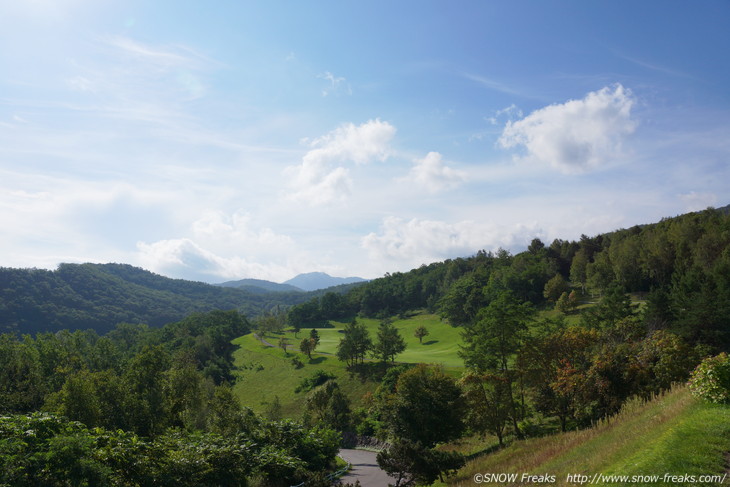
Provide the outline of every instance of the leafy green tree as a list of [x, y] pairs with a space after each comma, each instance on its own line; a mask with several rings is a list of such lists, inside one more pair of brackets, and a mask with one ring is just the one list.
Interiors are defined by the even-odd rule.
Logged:
[[289, 345], [288, 338], [284, 336], [283, 336], [279, 338], [278, 343], [278, 347], [282, 349], [285, 353], [286, 354], [288, 354], [287, 349]]
[[399, 439], [388, 448], [378, 453], [377, 458], [378, 465], [390, 476], [396, 479], [395, 486], [432, 485], [438, 479], [444, 482], [443, 473], [450, 474], [461, 468], [465, 463], [464, 455], [454, 452], [449, 452], [426, 448], [420, 444], [404, 439]]
[[209, 396], [213, 394], [213, 383], [209, 378], [207, 384], [202, 375], [198, 372], [195, 364], [190, 356], [183, 355], [174, 361], [174, 365], [166, 372], [164, 389], [166, 405], [165, 406], [171, 426], [185, 428], [189, 430], [201, 430], [205, 428], [208, 409]]
[[512, 422], [515, 433], [520, 437], [521, 433], [517, 423], [520, 418], [515, 404], [513, 386], [517, 379], [516, 372], [512, 366], [514, 357], [520, 349], [527, 335], [528, 329], [527, 325], [534, 313], [534, 308], [528, 303], [521, 303], [511, 292], [502, 292], [499, 296], [480, 312], [476, 323], [465, 329], [463, 334], [464, 344], [461, 349], [460, 354], [464, 361], [467, 368], [480, 373], [492, 373], [500, 376], [506, 381], [507, 393], [506, 397], [511, 411]]
[[46, 392], [39, 355], [35, 349], [26, 343], [19, 342], [11, 334], [2, 334], [0, 338], [0, 412], [16, 412], [31, 411], [37, 409], [40, 405]]
[[548, 301], [553, 303], [557, 302], [561, 295], [569, 290], [569, 286], [567, 282], [562, 275], [557, 274], [545, 284], [543, 295]]
[[338, 346], [336, 355], [339, 360], [346, 362], [348, 366], [354, 365], [358, 362], [363, 363], [366, 355], [372, 348], [372, 342], [367, 329], [364, 325], [354, 320], [343, 329], [344, 335]]
[[414, 336], [419, 339], [419, 343], [422, 343], [422, 339], [430, 334], [428, 330], [425, 326], [421, 325], [414, 330]]
[[318, 332], [316, 328], [312, 328], [310, 331], [310, 339], [314, 340], [315, 344], [315, 346], [318, 346], [320, 342], [320, 337]]
[[405, 342], [397, 329], [390, 320], [384, 320], [379, 325], [377, 333], [376, 341], [372, 349], [372, 355], [384, 362], [390, 361], [394, 363], [395, 356], [401, 353], [405, 350], [406, 346]]
[[577, 251], [572, 260], [570, 270], [570, 280], [572, 281], [573, 285], [580, 284], [583, 294], [586, 290], [587, 276], [587, 271], [586, 271], [589, 261], [587, 254], [584, 248]]
[[280, 333], [284, 331], [287, 321], [287, 313], [278, 309], [276, 310], [271, 310], [267, 311], [256, 319], [255, 324], [256, 328], [260, 331], [263, 336], [269, 333]]
[[417, 442], [430, 449], [438, 443], [448, 441], [459, 437], [464, 429], [461, 390], [453, 378], [447, 375], [441, 370], [421, 364], [400, 374], [393, 394], [386, 394], [380, 402], [380, 412], [392, 436]]
[[465, 421], [471, 430], [483, 435], [488, 433], [497, 437], [501, 447], [504, 443], [505, 431], [510, 418], [511, 410], [509, 406], [510, 402], [506, 380], [501, 376], [489, 374], [479, 374], [472, 372], [468, 372], [460, 379], [460, 384], [464, 392], [466, 407], [466, 414]]
[[102, 409], [91, 372], [84, 370], [69, 375], [60, 391], [56, 394], [48, 397], [46, 407], [74, 421], [79, 421], [90, 427], [102, 425]]
[[586, 277], [588, 286], [592, 289], [601, 292], [605, 291], [615, 280], [615, 276], [609, 254], [607, 251], [603, 251], [594, 255], [594, 262], [589, 263], [586, 267]]
[[315, 350], [317, 343], [314, 339], [310, 338], [304, 338], [300, 343], [300, 351], [308, 356], [311, 361], [311, 353]]
[[583, 374], [591, 365], [593, 349], [600, 343], [601, 338], [597, 329], [589, 330], [582, 327], [566, 327], [564, 320], [560, 323], [542, 322], [545, 333], [532, 337], [525, 342], [518, 355], [516, 364], [534, 399], [535, 408], [544, 414], [558, 416], [562, 431], [566, 431], [568, 420], [573, 417], [580, 400], [580, 391], [576, 385], [582, 384]]
[[308, 395], [306, 400], [304, 417], [307, 424], [322, 424], [332, 428], [338, 431], [343, 431], [347, 429], [350, 423], [351, 412], [349, 400], [339, 387], [336, 381], [330, 380], [321, 385], [316, 387]]
[[481, 267], [468, 274], [464, 275], [451, 285], [448, 291], [439, 302], [442, 317], [448, 320], [452, 326], [457, 326], [468, 325], [474, 322], [480, 309], [487, 305], [490, 299], [487, 291], [490, 279], [490, 273], [485, 267]]
[[608, 328], [612, 327], [624, 318], [634, 316], [636, 312], [635, 307], [631, 302], [631, 297], [625, 293], [622, 287], [615, 283], [607, 288], [606, 293], [598, 304], [586, 310], [582, 316], [582, 321], [585, 326], [596, 328]]
[[256, 427], [258, 427], [258, 420], [250, 409], [246, 409], [242, 408], [239, 401], [235, 395], [231, 386], [225, 384], [215, 388], [213, 395], [208, 405], [208, 413], [206, 417], [207, 423], [207, 431], [224, 436], [231, 436], [245, 432], [250, 432]]
[[156, 436], [164, 431], [168, 423], [168, 415], [166, 410], [165, 391], [165, 374], [170, 364], [170, 356], [162, 347], [158, 346], [147, 347], [130, 361], [122, 379], [129, 391], [128, 406], [128, 411], [134, 431], [143, 436]]

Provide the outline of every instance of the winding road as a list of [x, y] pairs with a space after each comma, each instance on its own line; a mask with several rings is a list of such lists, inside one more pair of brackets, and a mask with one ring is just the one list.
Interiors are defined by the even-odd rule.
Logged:
[[376, 458], [377, 453], [364, 450], [358, 450], [342, 449], [339, 454], [344, 460], [352, 464], [352, 469], [344, 476], [340, 479], [344, 483], [354, 483], [358, 479], [362, 487], [387, 487], [389, 483], [395, 482], [395, 479], [387, 475], [384, 471], [380, 469], [377, 463]]

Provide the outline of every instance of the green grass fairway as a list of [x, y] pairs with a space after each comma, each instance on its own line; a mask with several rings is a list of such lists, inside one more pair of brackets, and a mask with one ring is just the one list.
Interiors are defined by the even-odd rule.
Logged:
[[[396, 357], [396, 362], [438, 364], [448, 368], [463, 368], [463, 361], [458, 355], [459, 346], [461, 342], [461, 328], [453, 327], [446, 323], [441, 321], [437, 315], [429, 314], [421, 314], [408, 318], [394, 321], [394, 325], [399, 331], [406, 343], [406, 350]], [[319, 328], [318, 332], [322, 341], [316, 351], [322, 353], [335, 354], [346, 323], [338, 322], [332, 322], [335, 328]], [[364, 324], [369, 330], [371, 339], [376, 340], [378, 326], [380, 321], [375, 319], [357, 318], [358, 322]], [[300, 330], [297, 339], [291, 332], [287, 333], [291, 343], [298, 344], [302, 337], [309, 336], [310, 328]], [[429, 332], [421, 344], [414, 334], [415, 329], [423, 324]]]
[[[376, 384], [361, 380], [357, 377], [348, 373], [343, 363], [331, 356], [314, 355], [311, 362], [302, 353], [291, 351], [286, 356], [284, 351], [278, 348], [267, 347], [257, 340], [252, 333], [234, 340], [234, 344], [241, 346], [234, 354], [234, 363], [238, 369], [238, 380], [233, 389], [243, 405], [249, 407], [258, 413], [263, 413], [271, 402], [278, 396], [281, 404], [283, 417], [299, 418], [303, 410], [306, 393], [294, 393], [295, 389], [303, 379], [311, 377], [314, 372], [320, 369], [337, 377], [337, 382], [353, 403], [353, 407], [357, 406], [364, 393], [375, 390]], [[297, 370], [290, 362], [293, 356], [299, 357], [306, 366]]]
[[[298, 418], [303, 410], [306, 393], [295, 393], [294, 389], [306, 378], [311, 377], [314, 372], [320, 369], [337, 377], [337, 382], [350, 399], [354, 408], [362, 405], [362, 397], [366, 392], [375, 390], [377, 386], [375, 382], [363, 380], [358, 376], [347, 371], [345, 364], [334, 357], [346, 323], [333, 323], [334, 328], [318, 328], [321, 341], [311, 360], [299, 351], [299, 344], [302, 339], [309, 336], [310, 329], [303, 329], [295, 336], [292, 331], [267, 336], [267, 341], [277, 346], [281, 335], [288, 339], [290, 346], [286, 355], [281, 348], [265, 346], [251, 334], [236, 339], [233, 343], [240, 347], [234, 354], [234, 363], [238, 370], [238, 380], [233, 389], [243, 404], [258, 413], [263, 413], [277, 396], [281, 404], [284, 417]], [[457, 354], [461, 341], [460, 330], [440, 321], [437, 315], [422, 314], [406, 319], [398, 320], [394, 323], [407, 343], [406, 351], [396, 357], [396, 362], [440, 364], [450, 372], [459, 374], [464, 364]], [[368, 319], [357, 319], [367, 326], [374, 341], [380, 320]], [[426, 326], [430, 334], [424, 338], [422, 345], [412, 333], [420, 325]], [[292, 365], [291, 359], [296, 356], [306, 365], [298, 370]]]

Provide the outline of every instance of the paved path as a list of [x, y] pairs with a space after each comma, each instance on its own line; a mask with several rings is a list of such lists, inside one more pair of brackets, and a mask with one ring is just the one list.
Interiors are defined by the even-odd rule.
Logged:
[[342, 449], [339, 454], [344, 460], [352, 464], [352, 469], [344, 476], [340, 479], [344, 483], [354, 483], [358, 479], [362, 487], [387, 487], [389, 483], [394, 483], [395, 479], [387, 475], [384, 471], [380, 469], [377, 463], [376, 458], [377, 453], [363, 450], [356, 450]]

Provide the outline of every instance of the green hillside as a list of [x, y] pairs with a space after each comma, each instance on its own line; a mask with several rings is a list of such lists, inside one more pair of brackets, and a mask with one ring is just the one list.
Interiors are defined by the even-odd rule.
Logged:
[[254, 316], [279, 304], [293, 305], [312, 296], [301, 292], [263, 294], [164, 277], [136, 267], [120, 264], [62, 264], [54, 271], [31, 269], [0, 268], [0, 332], [33, 333], [66, 329], [93, 329], [100, 333], [110, 331], [118, 323], [144, 323], [154, 327], [177, 321], [194, 312], [204, 312], [216, 309], [235, 309], [249, 316]]
[[[285, 354], [282, 349], [265, 345], [256, 339], [252, 333], [234, 340], [234, 344], [240, 347], [234, 354], [234, 365], [239, 369], [234, 390], [242, 405], [249, 407], [259, 414], [264, 413], [270, 408], [277, 397], [280, 402], [282, 417], [293, 418], [300, 418], [304, 408], [305, 392], [298, 393], [294, 391], [302, 381], [320, 370], [334, 376], [353, 404], [361, 404], [362, 396], [367, 392], [373, 392], [377, 385], [375, 382], [361, 380], [358, 376], [348, 373], [343, 363], [332, 356], [321, 354], [314, 354], [311, 362], [304, 354], [292, 351]], [[297, 356], [305, 365], [301, 368], [296, 368], [290, 360]], [[276, 343], [275, 339], [269, 338], [272, 342]]]
[[[685, 387], [679, 387], [649, 402], [634, 400], [627, 402], [616, 416], [603, 420], [593, 427], [588, 429], [516, 442], [497, 452], [480, 456], [472, 460], [450, 481], [448, 485], [461, 486], [474, 485], [474, 475], [517, 473], [518, 479], [524, 474], [550, 474], [556, 480], [548, 485], [575, 485], [582, 479], [583, 483], [602, 485], [719, 485], [726, 474], [726, 456], [730, 449], [730, 406], [721, 406], [703, 402], [693, 398]], [[521, 485], [518, 481], [499, 485]], [[720, 476], [704, 480], [700, 476]]]

